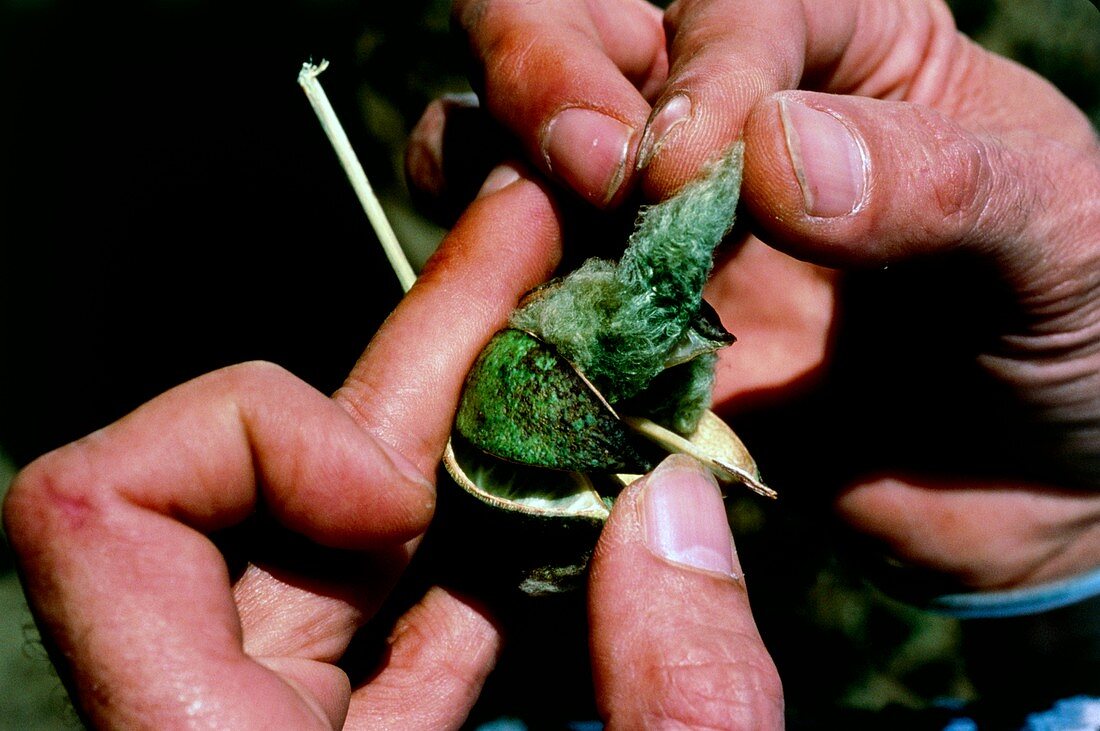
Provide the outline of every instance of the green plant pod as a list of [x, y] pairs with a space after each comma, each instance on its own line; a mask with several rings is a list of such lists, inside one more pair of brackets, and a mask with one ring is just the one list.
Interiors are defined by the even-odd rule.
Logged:
[[529, 293], [510, 318], [510, 327], [497, 333], [480, 353], [464, 385], [443, 466], [462, 490], [470, 527], [479, 536], [489, 536], [505, 558], [492, 561], [498, 580], [527, 594], [565, 592], [583, 586], [585, 568], [613, 499], [625, 485], [651, 469], [670, 451], [692, 455], [725, 484], [739, 483], [771, 498], [776, 494], [763, 484], [751, 456], [729, 427], [709, 411], [717, 352], [735, 340], [701, 297], [714, 250], [731, 227], [740, 184], [742, 145], [737, 145], [674, 198], [643, 210], [620, 263], [591, 259], [578, 269]]
[[498, 333], [483, 350], [467, 377], [456, 417], [455, 429], [463, 438], [483, 451], [498, 458], [526, 465], [577, 472], [644, 472], [654, 466], [653, 460], [646, 457], [636, 438], [586, 380], [552, 348], [526, 332], [507, 328]]
[[[569, 472], [522, 465], [493, 457], [455, 434], [449, 442], [442, 463], [454, 484], [440, 490], [441, 506], [449, 515], [451, 556], [454, 562], [445, 573], [467, 586], [537, 596], [571, 592], [584, 586], [585, 572], [603, 524], [610, 513], [611, 498], [640, 475]], [[776, 496], [760, 481], [757, 466], [739, 438], [720, 418], [708, 411], [703, 414], [694, 432], [684, 437], [645, 420], [624, 419], [631, 429], [660, 445], [663, 453], [674, 451], [691, 455], [707, 466], [723, 484], [739, 483], [770, 497]], [[469, 562], [471, 551], [492, 560]]]

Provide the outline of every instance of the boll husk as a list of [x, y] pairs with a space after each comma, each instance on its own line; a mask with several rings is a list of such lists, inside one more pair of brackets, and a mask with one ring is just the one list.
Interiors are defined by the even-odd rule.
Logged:
[[[578, 587], [601, 525], [617, 492], [672, 450], [695, 455], [725, 482], [739, 482], [772, 497], [747, 450], [730, 428], [709, 412], [717, 350], [734, 341], [702, 297], [715, 249], [732, 227], [740, 187], [743, 146], [738, 143], [699, 178], [667, 201], [642, 209], [620, 262], [591, 259], [575, 271], [530, 293], [477, 359], [466, 380], [444, 465], [460, 487], [493, 514], [492, 520], [525, 525], [521, 532], [500, 530], [499, 536], [519, 536], [517, 544], [500, 547], [518, 567], [519, 587], [528, 594], [563, 591]], [[554, 532], [574, 537], [551, 539], [561, 543], [547, 560], [544, 539]], [[534, 538], [542, 546], [528, 563], [523, 543]]]

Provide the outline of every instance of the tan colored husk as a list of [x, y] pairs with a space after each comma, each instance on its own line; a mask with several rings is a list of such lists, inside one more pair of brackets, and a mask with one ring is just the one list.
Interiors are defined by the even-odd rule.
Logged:
[[[695, 432], [686, 438], [649, 420], [635, 417], [623, 417], [623, 421], [638, 433], [657, 444], [670, 453], [683, 453], [692, 456], [711, 470], [722, 484], [740, 483], [757, 493], [770, 498], [777, 498], [777, 493], [762, 482], [755, 462], [742, 441], [726, 423], [712, 412], [706, 411]], [[496, 495], [467, 474], [456, 455], [453, 445], [449, 441], [443, 457], [444, 467], [458, 485], [484, 502], [503, 509], [547, 517], [554, 516], [581, 516], [603, 520], [610, 514], [592, 479], [576, 473], [557, 473], [552, 470], [539, 470], [540, 473], [554, 474], [557, 479], [572, 479], [577, 481], [578, 497], [574, 506], [563, 508], [529, 503]], [[619, 474], [610, 476], [621, 487], [626, 486], [642, 475]]]

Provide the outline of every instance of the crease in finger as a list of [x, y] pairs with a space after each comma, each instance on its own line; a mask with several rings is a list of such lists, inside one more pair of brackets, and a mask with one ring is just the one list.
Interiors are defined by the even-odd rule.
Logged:
[[[346, 729], [394, 728], [434, 730], [460, 728], [472, 709], [490, 672], [494, 668], [502, 648], [502, 637], [494, 619], [477, 602], [435, 586], [398, 621], [387, 643], [387, 652], [381, 668], [367, 683], [353, 690]], [[409, 703], [410, 696], [417, 698], [417, 703]]]

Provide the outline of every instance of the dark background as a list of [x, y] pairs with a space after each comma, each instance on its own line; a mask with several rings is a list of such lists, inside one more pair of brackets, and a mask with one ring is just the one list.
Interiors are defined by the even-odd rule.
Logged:
[[[323, 0], [276, 3], [183, 1], [97, 3], [52, 0], [0, 0], [0, 51], [5, 80], [0, 132], [0, 487], [15, 468], [51, 448], [98, 428], [176, 383], [223, 365], [259, 357], [278, 362], [327, 393], [336, 387], [401, 291], [295, 79], [306, 59], [332, 61], [322, 81], [414, 261], [421, 261], [442, 234], [412, 210], [400, 175], [404, 138], [428, 101], [440, 92], [464, 90], [462, 49], [448, 34], [448, 2], [408, 0], [398, 3]], [[958, 627], [891, 603], [865, 588], [831, 553], [825, 528], [802, 531], [796, 551], [783, 537], [757, 542], [764, 550], [812, 557], [789, 570], [782, 593], [761, 582], [753, 599], [774, 618], [772, 637], [792, 704], [807, 707], [833, 702], [864, 708], [923, 702], [940, 694], [968, 694], [966, 675], [953, 653]], [[1044, 72], [1100, 123], [1100, 15], [1084, 0], [956, 0], [959, 25], [989, 47]], [[7, 554], [0, 554], [4, 593], [0, 677], [0, 727], [44, 727], [71, 722], [61, 692], [35, 647]], [[770, 517], [748, 506], [740, 513], [739, 531], [761, 534]]]
[[395, 163], [408, 125], [460, 64], [447, 55], [446, 12], [429, 2], [365, 4], [333, 1], [283, 3], [51, 3], [8, 9], [0, 31], [7, 72], [3, 170], [0, 325], [5, 357], [0, 358], [0, 441], [17, 463], [86, 432], [182, 380], [228, 363], [259, 357], [277, 361], [323, 389], [333, 389], [401, 292], [295, 79], [303, 60], [328, 58], [333, 64], [323, 80], [373, 180], [391, 199], [401, 194]]

